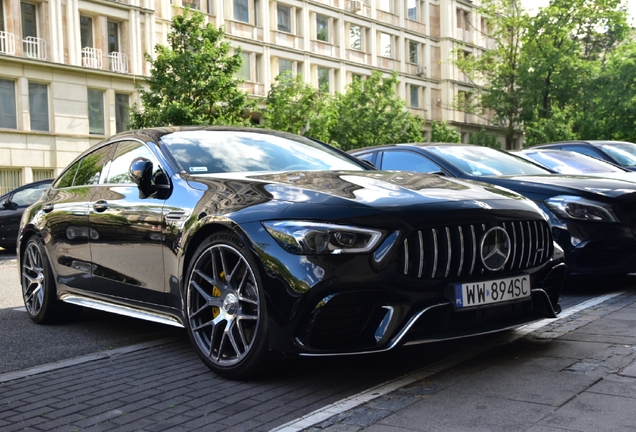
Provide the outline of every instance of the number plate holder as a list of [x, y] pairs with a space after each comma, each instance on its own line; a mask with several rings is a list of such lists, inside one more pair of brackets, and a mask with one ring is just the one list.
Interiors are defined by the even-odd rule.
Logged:
[[461, 309], [498, 303], [503, 303], [527, 298], [531, 296], [530, 277], [526, 273], [518, 276], [477, 282], [463, 283], [455, 284], [455, 308]]

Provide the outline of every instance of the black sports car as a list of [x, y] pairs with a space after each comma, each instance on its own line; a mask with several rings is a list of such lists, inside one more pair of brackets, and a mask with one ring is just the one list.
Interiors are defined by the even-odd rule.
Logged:
[[555, 149], [566, 150], [584, 154], [590, 156], [618, 165], [630, 171], [636, 171], [636, 144], [632, 142], [592, 140], [590, 141], [568, 141], [537, 145], [532, 148], [541, 149]]
[[39, 199], [52, 182], [52, 180], [41, 180], [24, 185], [10, 191], [0, 197], [0, 235], [0, 247], [9, 250], [15, 251], [19, 231], [20, 221], [25, 210]]
[[554, 238], [564, 251], [569, 274], [621, 275], [636, 271], [636, 182], [587, 176], [559, 175], [526, 160], [495, 149], [473, 145], [434, 143], [421, 144], [404, 144], [372, 147], [350, 151], [353, 155], [366, 160], [383, 170], [408, 170], [422, 172], [435, 172], [446, 176], [479, 181], [507, 188], [530, 198], [549, 215]]
[[185, 327], [200, 358], [217, 374], [241, 379], [259, 371], [268, 352], [317, 356], [381, 351], [404, 345], [495, 331], [559, 313], [558, 298], [564, 270], [561, 250], [554, 245], [545, 215], [530, 201], [514, 193], [431, 175], [378, 171], [325, 144], [294, 135], [251, 128], [174, 127], [131, 131], [117, 135], [83, 153], [59, 176], [44, 197], [24, 214], [19, 243], [20, 272], [26, 309], [34, 322], [46, 323], [74, 313], [73, 306], [85, 306]]

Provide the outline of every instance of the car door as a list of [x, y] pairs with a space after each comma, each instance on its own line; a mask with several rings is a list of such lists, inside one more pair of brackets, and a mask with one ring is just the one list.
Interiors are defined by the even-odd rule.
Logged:
[[55, 182], [42, 205], [42, 219], [43, 225], [42, 234], [45, 239], [47, 247], [51, 260], [59, 263], [55, 267], [58, 272], [57, 279], [58, 283], [73, 288], [89, 291], [93, 291], [91, 257], [89, 244], [91, 236], [88, 217], [90, 199], [95, 187], [103, 176], [105, 164], [110, 160], [111, 147], [105, 146], [97, 149], [73, 163]]
[[155, 169], [159, 166], [155, 157], [146, 145], [140, 141], [129, 140], [113, 143], [116, 147], [105, 181], [97, 187], [89, 205], [89, 220], [91, 231], [91, 251], [95, 289], [102, 294], [157, 304], [164, 303], [164, 279], [162, 250], [164, 225], [162, 212], [164, 199], [153, 197], [142, 198], [140, 191], [129, 175], [129, 167], [134, 159], [141, 157], [151, 160]]

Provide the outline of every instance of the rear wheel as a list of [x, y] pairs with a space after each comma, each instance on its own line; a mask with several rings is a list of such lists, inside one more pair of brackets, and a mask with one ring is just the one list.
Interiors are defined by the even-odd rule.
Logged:
[[187, 329], [192, 342], [198, 354], [206, 365], [217, 374], [228, 378], [241, 379], [252, 377], [263, 370], [268, 348], [266, 325], [266, 313], [263, 297], [261, 279], [248, 249], [236, 235], [230, 232], [224, 232], [213, 235], [198, 248], [188, 271], [186, 298]]
[[81, 312], [81, 308], [73, 305], [65, 304], [56, 298], [56, 288], [54, 279], [42, 240], [35, 235], [27, 242], [21, 262], [21, 280], [24, 303], [29, 317], [35, 322], [41, 324], [52, 323], [74, 318]]

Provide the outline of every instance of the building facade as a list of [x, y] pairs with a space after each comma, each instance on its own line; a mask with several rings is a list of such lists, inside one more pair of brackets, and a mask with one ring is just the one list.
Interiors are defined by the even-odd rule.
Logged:
[[36, 180], [55, 176], [81, 152], [107, 137], [126, 128], [129, 107], [139, 102], [135, 88], [149, 72], [149, 65], [144, 59], [144, 52], [152, 54], [154, 45], [166, 43], [172, 17], [189, 7], [201, 10], [215, 27], [223, 26], [231, 44], [242, 47], [244, 90], [255, 96], [265, 96], [276, 76], [286, 70], [298, 73], [315, 86], [326, 86], [330, 92], [342, 92], [355, 76], [367, 76], [375, 69], [388, 73], [396, 70], [400, 79], [399, 95], [407, 101], [408, 110], [425, 119], [429, 129], [432, 121], [443, 120], [459, 129], [466, 143], [470, 134], [488, 125], [485, 119], [452, 108], [459, 95], [469, 97], [473, 87], [449, 60], [458, 47], [466, 55], [475, 55], [493, 42], [484, 36], [485, 22], [477, 13], [474, 4], [467, 0], [43, 0], [0, 0], [0, 192]]

